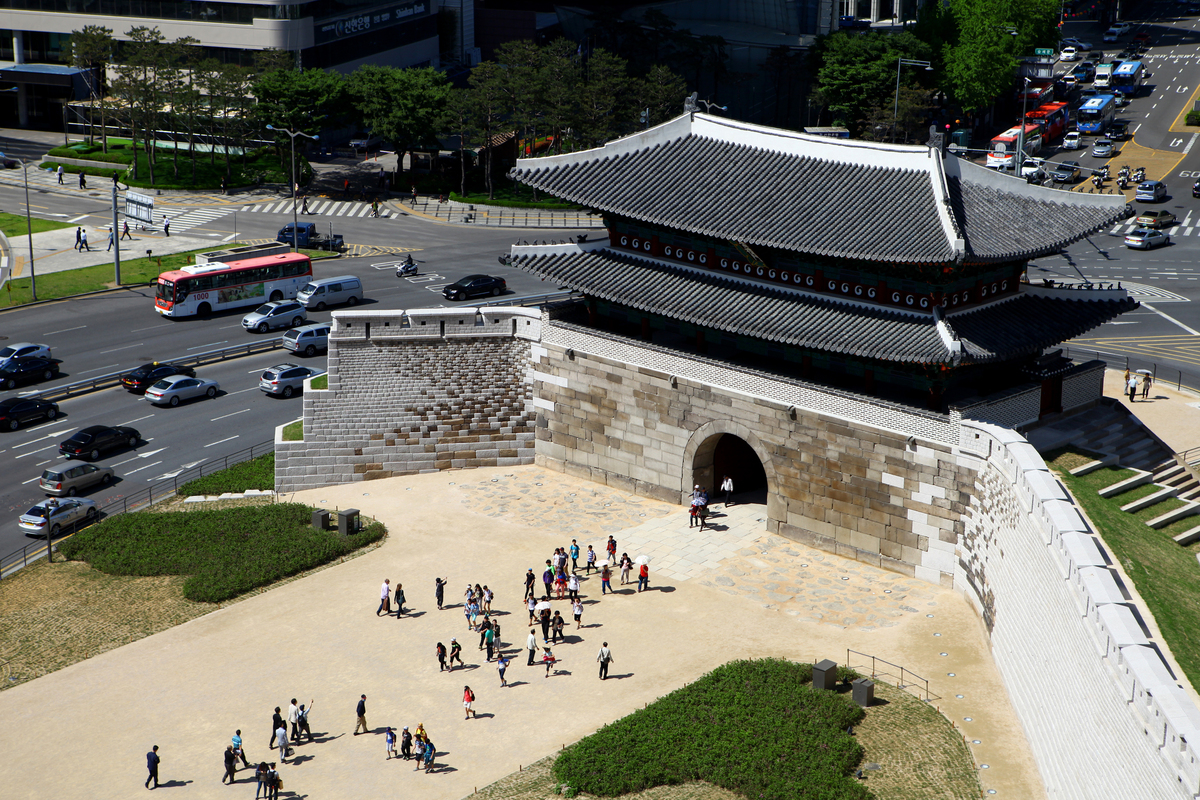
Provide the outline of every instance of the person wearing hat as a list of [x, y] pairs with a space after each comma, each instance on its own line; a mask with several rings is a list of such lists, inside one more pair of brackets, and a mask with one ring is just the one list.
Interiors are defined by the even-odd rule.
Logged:
[[385, 733], [385, 745], [387, 756], [385, 760], [390, 760], [395, 754], [396, 736], [391, 726], [387, 726]]
[[536, 579], [536, 577], [532, 568], [528, 568], [526, 575], [524, 579], [525, 583], [525, 590], [524, 599], [532, 599], [535, 595], [534, 586]]
[[546, 666], [546, 670], [545, 677], [548, 678], [552, 669], [556, 662], [556, 659], [552, 652], [549, 639], [545, 639], [543, 646], [543, 661]]
[[403, 759], [407, 760], [411, 759], [412, 752], [412, 736], [407, 725], [402, 730], [400, 740], [400, 752]]
[[455, 660], [457, 660], [460, 666], [465, 667], [465, 665], [461, 658], [461, 652], [462, 648], [455, 638], [451, 639], [449, 662], [449, 667], [452, 672]]

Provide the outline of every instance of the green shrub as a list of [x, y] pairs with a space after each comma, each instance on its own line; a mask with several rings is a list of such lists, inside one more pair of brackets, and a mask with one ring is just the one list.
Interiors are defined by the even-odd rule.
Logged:
[[302, 504], [272, 504], [203, 511], [124, 514], [106, 519], [63, 542], [59, 549], [68, 559], [87, 561], [92, 567], [109, 574], [138, 576], [189, 575], [182, 588], [186, 598], [200, 602], [220, 602], [336, 559], [385, 535], [384, 525], [374, 522], [348, 539], [330, 531], [320, 531], [311, 527], [311, 508]]
[[1185, 119], [1185, 123], [1190, 126], [1200, 126], [1200, 110], [1193, 110], [1188, 112]]
[[862, 748], [845, 730], [863, 718], [865, 712], [840, 693], [814, 690], [811, 685], [812, 666], [771, 659], [731, 662], [571, 746], [556, 759], [554, 777], [580, 791], [603, 796], [615, 796], [659, 786], [703, 780], [752, 798], [767, 800], [864, 800], [871, 795], [850, 776], [862, 758]]
[[203, 495], [214, 495], [243, 492], [249, 489], [264, 490], [274, 489], [274, 471], [275, 453], [271, 452], [262, 456], [245, 461], [190, 481], [179, 487], [177, 493], [182, 496]]

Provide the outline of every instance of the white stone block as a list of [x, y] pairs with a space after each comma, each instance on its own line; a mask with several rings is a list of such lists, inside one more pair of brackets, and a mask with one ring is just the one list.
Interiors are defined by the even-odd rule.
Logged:
[[904, 478], [900, 476], [891, 474], [883, 471], [881, 478], [882, 481], [885, 485], [897, 488], [904, 489]]
[[941, 487], [931, 484], [920, 482], [919, 485], [919, 492], [923, 495], [927, 495], [941, 499], [946, 499], [946, 491]]
[[950, 574], [954, 572], [956, 561], [953, 551], [949, 552], [942, 550], [932, 548], [922, 553], [922, 566], [934, 569], [941, 573]]
[[932, 583], [936, 585], [940, 585], [941, 575], [942, 574], [939, 570], [921, 565], [915, 565], [915, 577], [922, 580]]
[[567, 378], [535, 370], [533, 376], [535, 380], [561, 387], [566, 388], [568, 384]]
[[912, 501], [928, 505], [932, 503], [932, 496], [928, 494], [919, 492], [914, 492], [912, 495]]
[[928, 524], [928, 516], [926, 513], [917, 511], [912, 509], [907, 509], [906, 514], [908, 519], [913, 522], [918, 522], [924, 524]]

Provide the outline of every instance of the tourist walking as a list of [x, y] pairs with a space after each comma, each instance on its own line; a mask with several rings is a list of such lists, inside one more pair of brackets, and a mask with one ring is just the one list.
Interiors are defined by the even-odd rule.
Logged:
[[405, 760], [410, 760], [412, 753], [412, 735], [406, 725], [401, 732], [400, 743], [400, 749], [401, 757]]
[[649, 576], [648, 564], [641, 564], [639, 568], [638, 591], [640, 594], [644, 589], [648, 590], [649, 586], [648, 582]]
[[221, 782], [224, 784], [228, 778], [229, 784], [236, 782], [236, 769], [237, 757], [232, 745], [228, 745], [224, 754], [224, 762], [225, 772]]
[[585, 575], [590, 575], [590, 572], [595, 568], [596, 554], [592, 547], [589, 543], [586, 555], [586, 566]]
[[698, 507], [697, 512], [700, 522], [700, 529], [701, 531], [705, 530], [707, 521], [709, 514], [709, 509], [707, 504], [703, 504]]
[[615, 565], [616, 559], [617, 542], [614, 537], [610, 534], [606, 547], [608, 565]]
[[1130, 402], [1135, 402], [1138, 387], [1138, 383], [1136, 375], [1131, 375], [1128, 380], [1127, 386]]
[[[159, 747], [155, 744], [147, 754], [147, 766], [149, 774], [145, 784], [147, 788], [158, 788], [158, 771], [161, 760], [158, 754]], [[149, 786], [151, 782], [155, 783], [153, 787]]]
[[357, 704], [356, 709], [357, 722], [354, 731], [354, 735], [358, 735], [360, 727], [362, 733], [368, 733], [367, 722], [365, 717], [366, 711], [366, 702], [367, 696], [363, 694]]
[[232, 738], [232, 746], [233, 744], [235, 754], [241, 759], [243, 766], [248, 768], [249, 764], [245, 753], [240, 730], [238, 728]]
[[485, 631], [486, 660], [490, 663], [493, 657], [496, 641], [496, 636], [495, 627], [489, 624]]
[[573, 573], [577, 571], [578, 567], [577, 561], [580, 553], [580, 549], [575, 539], [573, 539], [569, 549], [572, 566], [572, 571]]
[[544, 599], [548, 601], [551, 599], [551, 595], [554, 578], [553, 568], [548, 560], [547, 565], [543, 573], [542, 579], [544, 586]]
[[473, 703], [475, 699], [475, 696], [469, 686], [464, 686], [463, 703], [465, 711], [465, 719], [469, 719], [477, 715], [473, 708]]
[[299, 709], [297, 701], [294, 697], [291, 701], [288, 712], [288, 721], [290, 725], [290, 739], [295, 742], [299, 737]]
[[611, 588], [611, 579], [612, 571], [607, 563], [601, 568], [602, 590], [602, 595], [613, 592]]
[[380, 590], [380, 603], [376, 613], [378, 617], [382, 613], [385, 615], [390, 614], [390, 579], [385, 579]]
[[425, 772], [428, 773], [432, 769], [436, 752], [436, 747], [427, 736], [423, 738], [425, 743], [424, 764]]
[[724, 505], [727, 509], [731, 504], [730, 500], [733, 489], [733, 482], [730, 476], [724, 475], [720, 488], [724, 496]]
[[275, 739], [275, 744], [278, 750], [280, 761], [282, 763], [286, 763], [286, 758], [289, 753], [289, 743], [286, 725], [281, 723], [280, 727], [276, 730]]
[[306, 735], [309, 743], [313, 741], [312, 733], [309, 724], [308, 716], [312, 709], [313, 701], [310, 699], [307, 709], [304, 703], [300, 705], [297, 716], [299, 728], [298, 733], [295, 737], [297, 744], [301, 735]]
[[530, 627], [536, 623], [536, 610], [537, 600], [532, 596], [530, 596], [527, 601], [527, 606], [529, 614], [529, 621]]
[[604, 681], [607, 677], [609, 665], [614, 659], [606, 641], [602, 645], [596, 658], [600, 665], [599, 670], [599, 678]]
[[442, 610], [443, 607], [444, 591], [445, 586], [448, 579], [439, 578], [435, 578], [435, 596], [438, 610]]
[[497, 667], [502, 687], [507, 687], [506, 675], [506, 671], [511, 661], [505, 655], [500, 655], [497, 660]]
[[165, 215], [163, 217], [163, 228], [165, 236], [169, 238], [170, 234], [169, 232], [170, 228], [170, 221], [169, 216]]
[[439, 664], [439, 672], [447, 670], [446, 658], [447, 654], [447, 650], [443, 643], [437, 642], [436, 649], [437, 657]]
[[87, 188], [85, 174], [81, 171], [79, 174], [79, 178], [78, 182], [80, 190], [86, 190]]
[[560, 638], [563, 638], [563, 630], [565, 623], [560, 612], [556, 611], [551, 622], [551, 627], [552, 635], [551, 639], [552, 643], [557, 644]]
[[396, 737], [391, 726], [387, 726], [385, 733], [385, 738], [386, 760], [390, 760], [395, 753]]
[[620, 565], [621, 573], [621, 584], [624, 585], [630, 583], [629, 578], [629, 574], [632, 567], [632, 562], [627, 553], [623, 553], [621, 559]]
[[534, 586], [536, 581], [536, 577], [532, 568], [528, 568], [524, 580], [525, 590], [524, 599], [533, 599], [535, 595]]
[[260, 762], [255, 772], [255, 777], [257, 781], [256, 797], [255, 800], [259, 800], [260, 794], [265, 798], [270, 796], [270, 787], [268, 783], [268, 777], [270, 770], [266, 762]]
[[109, 231], [108, 238], [108, 245], [106, 251], [107, 252], [111, 251], [114, 245], [115, 241], [115, 229]]
[[80, 231], [80, 250], [83, 251], [85, 250], [90, 252], [90, 248], [88, 242], [87, 234], [86, 230], [82, 229]]
[[577, 630], [581, 628], [581, 619], [583, 612], [583, 605], [581, 600], [576, 599], [572, 605], [573, 616], [576, 623], [576, 628]]
[[57, 181], [59, 185], [64, 185], [64, 167], [60, 164], [57, 168]]
[[397, 620], [405, 613], [403, 608], [406, 598], [402, 588], [402, 584], [398, 584], [394, 593], [394, 598], [397, 611]]
[[528, 661], [526, 665], [533, 666], [535, 654], [538, 649], [536, 641], [536, 633], [532, 628], [528, 634], [526, 647], [528, 651]]
[[450, 646], [449, 663], [449, 668], [451, 672], [454, 666], [454, 662], [457, 660], [460, 666], [465, 668], [465, 665], [461, 657], [461, 652], [462, 648], [455, 638], [452, 638]]
[[580, 582], [577, 573], [573, 572], [568, 579], [568, 599], [573, 600], [578, 599], [579, 595]]
[[268, 747], [270, 749], [274, 749], [275, 732], [283, 723], [283, 718], [280, 713], [280, 707], [275, 707], [272, 722], [271, 734], [270, 735]]
[[267, 792], [266, 797], [270, 800], [277, 800], [279, 791], [282, 787], [282, 783], [274, 761], [268, 767], [266, 775], [266, 784]]
[[491, 604], [494, 597], [494, 593], [486, 584], [483, 588], [482, 608], [485, 613], [490, 614], [491, 612]]
[[545, 677], [548, 678], [552, 669], [555, 665], [557, 660], [552, 652], [549, 641], [545, 641], [543, 648], [543, 662], [546, 668]]
[[418, 733], [415, 738], [416, 754], [416, 766], [414, 771], [420, 770], [422, 766], [422, 762], [424, 757], [425, 745], [425, 737]]
[[1148, 393], [1152, 383], [1152, 379], [1150, 375], [1144, 375], [1142, 379], [1142, 401], [1148, 401]]
[[549, 608], [543, 608], [540, 613], [540, 623], [542, 631], [542, 635], [544, 639], [549, 639], [550, 635], [549, 631], [551, 623], [551, 613]]
[[80, 248], [82, 228], [77, 226], [74, 249], [78, 251]]
[[132, 236], [130, 232], [128, 221], [123, 221], [122, 232], [120, 239], [128, 238], [128, 239], [132, 240]]

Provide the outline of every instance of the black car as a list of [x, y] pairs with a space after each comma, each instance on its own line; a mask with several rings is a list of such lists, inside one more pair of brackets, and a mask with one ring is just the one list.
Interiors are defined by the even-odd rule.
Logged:
[[122, 376], [121, 383], [128, 391], [136, 393], [144, 393], [151, 385], [164, 378], [177, 375], [185, 375], [189, 377], [195, 377], [195, 371], [192, 367], [174, 364], [154, 362], [142, 365], [129, 373]]
[[443, 288], [443, 293], [446, 298], [452, 300], [457, 300], [484, 295], [498, 296], [506, 290], [506, 283], [504, 279], [481, 274], [475, 274], [466, 277]]
[[13, 389], [19, 384], [53, 379], [59, 374], [58, 360], [39, 357], [26, 357], [11, 360], [0, 369], [0, 386], [4, 389]]
[[1110, 125], [1106, 136], [1112, 140], [1123, 141], [1129, 139], [1129, 120], [1114, 120]]
[[1198, 181], [1193, 184], [1192, 190], [1192, 194], [1194, 198], [1200, 198], [1200, 181]]
[[126, 446], [135, 448], [140, 440], [140, 433], [135, 429], [123, 426], [97, 426], [87, 427], [77, 432], [59, 445], [59, 454], [73, 458], [87, 460], [97, 460], [104, 451]]
[[56, 403], [36, 398], [21, 398], [13, 397], [0, 401], [0, 427], [12, 430], [17, 430], [21, 424], [31, 420], [43, 418], [53, 420], [58, 414], [58, 407]]

